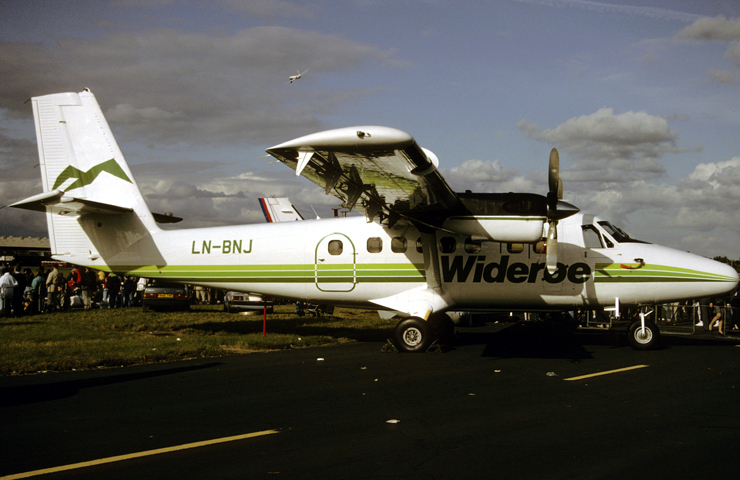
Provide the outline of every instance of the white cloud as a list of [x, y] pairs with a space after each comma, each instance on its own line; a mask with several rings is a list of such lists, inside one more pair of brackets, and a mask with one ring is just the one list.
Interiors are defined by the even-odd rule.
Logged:
[[[740, 68], [740, 18], [728, 18], [723, 15], [713, 17], [701, 17], [677, 33], [675, 37], [682, 40], [695, 41], [702, 41], [725, 42], [729, 43], [728, 47], [724, 55], [733, 65]], [[715, 81], [719, 83], [729, 83], [727, 73], [713, 68], [710, 72], [710, 77]]]
[[558, 147], [561, 152], [574, 157], [575, 161], [573, 166], [562, 171], [563, 178], [571, 181], [608, 183], [613, 182], [621, 183], [638, 180], [656, 179], [665, 175], [665, 166], [657, 160], [668, 153], [681, 153], [689, 151], [699, 151], [701, 147], [681, 148], [677, 146], [679, 136], [678, 132], [669, 128], [667, 120], [660, 116], [650, 115], [645, 112], [635, 112], [631, 111], [615, 115], [612, 108], [602, 108], [592, 114], [572, 118], [552, 129], [544, 129], [524, 119], [517, 123], [517, 128], [521, 129], [527, 138], [549, 143]]
[[701, 17], [697, 19], [690, 25], [681, 30], [677, 35], [680, 38], [691, 40], [726, 41], [740, 40], [740, 18], [726, 18], [723, 14], [715, 17]]
[[458, 166], [450, 168], [439, 169], [445, 179], [455, 191], [461, 191], [470, 190], [476, 192], [485, 192], [489, 193], [502, 192], [530, 192], [540, 189], [544, 192], [544, 172], [542, 185], [536, 185], [531, 179], [518, 175], [517, 171], [503, 167], [498, 160], [484, 161], [477, 159], [470, 159]]

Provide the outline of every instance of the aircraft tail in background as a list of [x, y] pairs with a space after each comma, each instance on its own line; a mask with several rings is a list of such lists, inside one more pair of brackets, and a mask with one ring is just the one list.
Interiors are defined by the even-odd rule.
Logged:
[[259, 202], [263, 213], [268, 223], [287, 222], [292, 221], [303, 220], [303, 218], [291, 203], [289, 198], [278, 198], [271, 197], [267, 198], [259, 198]]

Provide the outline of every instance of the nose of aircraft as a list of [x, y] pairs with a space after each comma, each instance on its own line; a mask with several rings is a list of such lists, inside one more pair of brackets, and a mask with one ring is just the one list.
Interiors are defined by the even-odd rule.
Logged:
[[703, 282], [705, 287], [704, 292], [704, 296], [715, 296], [719, 297], [730, 293], [736, 290], [740, 280], [737, 271], [729, 265], [709, 259], [703, 258], [701, 269], [707, 277], [704, 278], [708, 281]]
[[678, 282], [672, 283], [670, 287], [673, 293], [677, 297], [696, 299], [710, 297], [722, 297], [736, 290], [739, 282], [738, 272], [732, 267], [726, 264], [687, 252], [678, 252], [674, 250], [672, 254], [673, 263], [680, 278]]
[[738, 273], [734, 268], [729, 265], [718, 262], [717, 270], [717, 274], [723, 276], [727, 278], [726, 284], [726, 288], [723, 293], [728, 293], [732, 292], [736, 290], [740, 281]]

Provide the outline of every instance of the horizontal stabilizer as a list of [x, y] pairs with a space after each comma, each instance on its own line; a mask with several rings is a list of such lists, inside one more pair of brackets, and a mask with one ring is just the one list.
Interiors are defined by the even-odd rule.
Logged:
[[[8, 206], [24, 209], [61, 215], [78, 215], [99, 214], [116, 215], [133, 212], [132, 208], [123, 207], [65, 195], [65, 191], [57, 190], [52, 191], [39, 194], [13, 204]], [[155, 213], [151, 213], [157, 223], [178, 223], [183, 219], [168, 213], [163, 214]]]
[[63, 215], [109, 214], [121, 214], [133, 212], [132, 208], [122, 207], [93, 201], [83, 198], [79, 198], [65, 195], [65, 192], [60, 190], [55, 190], [36, 195], [8, 206], [18, 208]]

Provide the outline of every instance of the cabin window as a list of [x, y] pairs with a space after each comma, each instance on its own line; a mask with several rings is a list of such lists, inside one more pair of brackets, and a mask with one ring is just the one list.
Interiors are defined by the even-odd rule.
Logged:
[[423, 238], [419, 237], [416, 242], [416, 251], [419, 253], [423, 253], [423, 244], [422, 239]]
[[456, 242], [455, 238], [451, 237], [442, 237], [440, 240], [440, 247], [441, 253], [446, 254], [450, 254], [455, 252], [456, 248]]
[[407, 248], [407, 241], [405, 237], [393, 237], [391, 240], [391, 248], [392, 252], [397, 253], [402, 253], [406, 252]]
[[474, 241], [470, 238], [465, 238], [464, 248], [467, 253], [474, 254], [480, 253], [481, 249], [481, 242], [479, 241]]
[[370, 253], [380, 253], [382, 250], [382, 239], [379, 237], [370, 237], [367, 241], [367, 251]]
[[328, 250], [330, 255], [341, 255], [343, 251], [343, 244], [341, 240], [331, 240], [328, 245]]
[[512, 254], [516, 254], [521, 253], [524, 251], [524, 244], [520, 243], [508, 243], [507, 245], [507, 249], [508, 253]]
[[533, 245], [533, 249], [534, 253], [538, 254], [542, 254], [545, 250], [546, 241], [542, 240]]
[[584, 246], [589, 249], [598, 248], [604, 248], [601, 235], [596, 228], [592, 225], [584, 225], [582, 226], [584, 241]]

